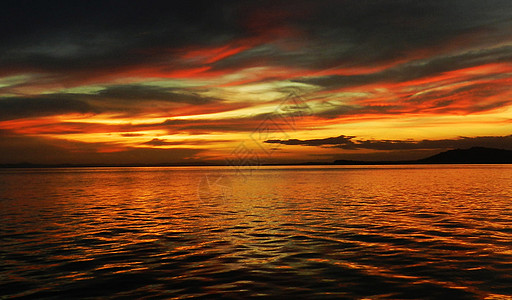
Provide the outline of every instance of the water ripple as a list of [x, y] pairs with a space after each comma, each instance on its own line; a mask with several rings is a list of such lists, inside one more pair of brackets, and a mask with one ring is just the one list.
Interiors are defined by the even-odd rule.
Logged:
[[[417, 166], [394, 168], [389, 166], [370, 168], [271, 167], [255, 170], [249, 178], [236, 177], [231, 169], [177, 168], [0, 170], [0, 259], [0, 298], [177, 298], [224, 298], [279, 297], [309, 299], [327, 298], [338, 299], [409, 299], [414, 298], [511, 299], [512, 291], [512, 166]], [[196, 192], [202, 177], [213, 173], [229, 176], [234, 189], [228, 197], [201, 194], [200, 200]]]

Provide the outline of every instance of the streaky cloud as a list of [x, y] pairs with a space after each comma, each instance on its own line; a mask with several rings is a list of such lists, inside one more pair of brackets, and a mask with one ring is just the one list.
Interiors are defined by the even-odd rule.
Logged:
[[462, 137], [451, 139], [427, 140], [428, 139], [418, 141], [412, 140], [378, 140], [358, 139], [354, 136], [350, 136], [340, 135], [341, 136], [321, 139], [297, 140], [299, 139], [279, 140], [268, 140], [264, 143], [290, 145], [311, 146], [329, 148], [338, 148], [350, 150], [366, 149], [377, 150], [409, 150], [432, 149], [467, 148], [478, 146], [512, 149], [512, 135], [504, 136], [490, 136], [468, 137]]

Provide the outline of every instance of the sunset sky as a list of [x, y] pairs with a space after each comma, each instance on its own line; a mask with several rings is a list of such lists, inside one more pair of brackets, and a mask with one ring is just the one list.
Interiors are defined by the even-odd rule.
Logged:
[[512, 1], [317, 1], [18, 1], [1, 1], [0, 8], [0, 163], [145, 164], [245, 163], [251, 159], [271, 163], [330, 161], [337, 159], [392, 160], [420, 158], [449, 149], [482, 146], [512, 149]]

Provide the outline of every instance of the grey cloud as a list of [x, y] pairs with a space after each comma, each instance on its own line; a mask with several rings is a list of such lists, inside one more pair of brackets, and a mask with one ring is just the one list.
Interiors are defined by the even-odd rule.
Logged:
[[163, 139], [155, 138], [151, 140], [143, 143], [141, 145], [158, 146], [156, 147], [160, 146], [189, 145], [202, 145], [215, 143], [230, 142], [232, 141], [227, 140], [206, 140], [198, 139], [190, 140], [182, 141], [184, 140], [178, 141], [170, 141]]
[[503, 47], [471, 51], [460, 54], [448, 55], [412, 61], [375, 73], [359, 75], [336, 75], [297, 79], [293, 81], [321, 86], [326, 89], [334, 89], [358, 86], [375, 83], [398, 82], [417, 79], [463, 68], [467, 68], [489, 63], [497, 62], [512, 61], [512, 46], [501, 46]]
[[512, 149], [512, 135], [506, 136], [491, 136], [469, 137], [461, 137], [453, 139], [427, 140], [416, 141], [410, 140], [370, 140], [358, 139], [353, 136], [349, 136], [341, 135], [341, 136], [322, 139], [299, 140], [295, 139], [287, 140], [268, 140], [264, 143], [290, 145], [313, 146], [331, 148], [340, 148], [350, 150], [361, 149], [384, 150], [409, 150], [432, 149], [467, 148], [475, 146], [480, 146]]
[[0, 67], [27, 68], [56, 72], [65, 71], [73, 72], [94, 69], [98, 70], [152, 63], [162, 63], [162, 57], [168, 56], [169, 52], [191, 45], [218, 45], [241, 34], [233, 10], [241, 4], [233, 1], [186, 1], [182, 2], [172, 1], [111, 1], [35, 2], [5, 0], [0, 5]]
[[[175, 67], [180, 65], [179, 56], [186, 47], [216, 46], [263, 36], [284, 28], [295, 30], [299, 36], [282, 36], [288, 41], [301, 46], [285, 51], [271, 40], [261, 40], [266, 46], [230, 57], [213, 65], [217, 68], [238, 66], [263, 59], [271, 64], [298, 66], [316, 69], [328, 68], [338, 65], [368, 65], [400, 58], [406, 53], [429, 47], [435, 47], [452, 42], [461, 36], [484, 30], [486, 38], [480, 38], [482, 43], [495, 42], [505, 37], [510, 28], [508, 21], [512, 15], [512, 2], [502, 0], [479, 1], [469, 0], [463, 2], [455, 0], [439, 1], [333, 1], [329, 0], [311, 1], [163, 1], [102, 1], [44, 2], [4, 0], [0, 5], [0, 67], [14, 69], [33, 69], [55, 72], [77, 72], [114, 69], [149, 64], [157, 66]], [[254, 18], [258, 11], [261, 19]], [[246, 24], [250, 20], [256, 24]]]
[[219, 99], [203, 96], [198, 93], [184, 89], [174, 89], [137, 85], [123, 85], [109, 86], [95, 94], [67, 93], [59, 93], [40, 95], [28, 97], [8, 97], [0, 98], [0, 120], [14, 119], [30, 117], [45, 116], [69, 113], [96, 113], [107, 112], [138, 113], [145, 102], [154, 101], [193, 105], [203, 105], [223, 102]]
[[125, 137], [136, 137], [143, 136], [146, 134], [138, 133], [122, 133], [124, 134], [120, 134], [120, 136]]
[[146, 145], [155, 146], [159, 146], [174, 145], [179, 144], [181, 143], [169, 142], [168, 141], [161, 139], [155, 138], [151, 140], [143, 143], [141, 144]]
[[45, 96], [31, 98], [27, 97], [20, 97], [0, 98], [0, 120], [7, 120], [30, 117], [48, 116], [53, 115], [69, 113], [97, 113], [98, 111], [92, 106], [86, 102], [79, 100], [67, 98], [46, 96]]
[[268, 140], [264, 142], [266, 143], [278, 144], [291, 145], [314, 146], [338, 145], [346, 145], [353, 144], [352, 140], [355, 136], [347, 136], [341, 135], [337, 137], [332, 137], [321, 139], [300, 140], [296, 139], [282, 140]]
[[267, 3], [268, 10], [291, 11], [291, 16], [277, 22], [276, 26], [284, 24], [299, 31], [301, 35], [297, 37], [286, 37], [286, 42], [300, 46], [283, 51], [278, 44], [269, 44], [235, 55], [215, 64], [217, 68], [249, 65], [259, 58], [277, 65], [293, 66], [319, 70], [336, 66], [370, 66], [399, 59], [425, 49], [441, 49], [452, 43], [459, 43], [459, 47], [470, 49], [474, 47], [491, 46], [505, 40], [511, 27], [509, 20], [512, 16], [512, 4], [508, 1], [456, 1], [380, 1], [317, 1], [313, 4], [306, 1], [297, 1], [292, 4], [287, 1], [274, 1]]
[[175, 89], [133, 84], [131, 85], [116, 85], [107, 87], [91, 97], [95, 98], [116, 99], [124, 101], [166, 101], [171, 102], [192, 104], [197, 105], [220, 101], [219, 99], [202, 96], [199, 94], [183, 89]]

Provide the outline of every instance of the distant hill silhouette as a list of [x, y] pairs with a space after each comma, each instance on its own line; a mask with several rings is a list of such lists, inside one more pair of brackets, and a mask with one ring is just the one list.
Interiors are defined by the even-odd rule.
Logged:
[[419, 163], [451, 163], [486, 164], [507, 164], [512, 163], [512, 151], [508, 150], [482, 147], [473, 147], [469, 149], [459, 149], [451, 150], [437, 154], [427, 158], [418, 160]]
[[423, 159], [403, 161], [361, 161], [341, 160], [337, 160], [333, 163], [336, 165], [367, 165], [390, 164], [512, 164], [512, 151], [508, 150], [482, 147], [473, 147], [468, 149], [459, 149], [449, 150]]

